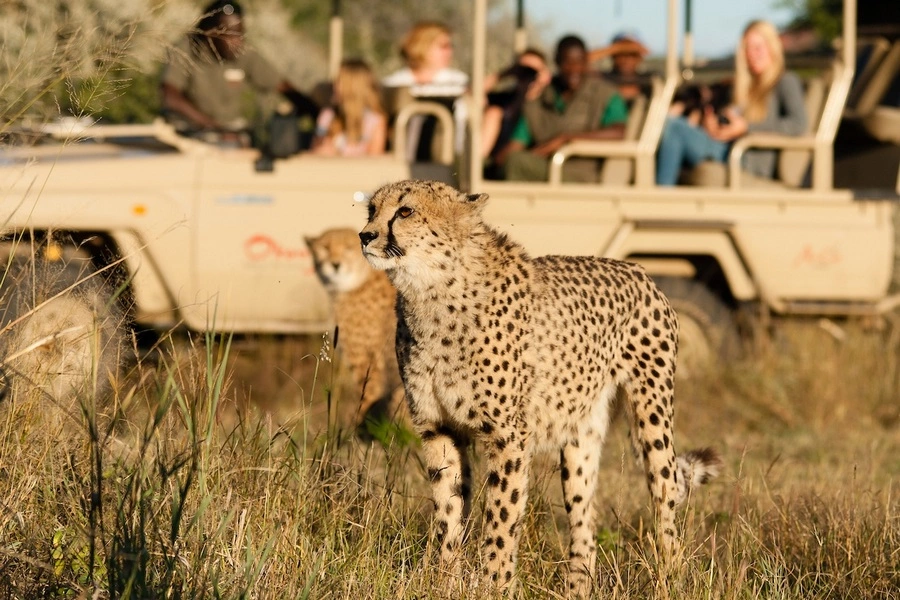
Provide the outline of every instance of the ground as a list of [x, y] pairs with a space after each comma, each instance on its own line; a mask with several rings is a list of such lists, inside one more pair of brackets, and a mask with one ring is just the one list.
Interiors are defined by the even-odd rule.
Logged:
[[[180, 592], [195, 597], [225, 596], [414, 598], [429, 590], [430, 576], [419, 564], [430, 516], [427, 486], [416, 445], [386, 447], [332, 426], [344, 406], [331, 364], [320, 359], [321, 337], [306, 338], [236, 338], [230, 347], [179, 338], [175, 351], [163, 344], [162, 361], [150, 363], [145, 388], [173, 399], [164, 423], [171, 435], [158, 444], [145, 468], [106, 461], [98, 473], [87, 435], [71, 440], [54, 437], [30, 398], [8, 399], [0, 411], [0, 586], [15, 598], [133, 588], [141, 596]], [[900, 375], [900, 330], [876, 330], [859, 323], [778, 322], [774, 337], [721, 371], [677, 384], [676, 424], [681, 447], [714, 442], [727, 462], [723, 475], [686, 502], [678, 514], [685, 537], [686, 566], [670, 580], [673, 598], [891, 598], [900, 587], [897, 550], [900, 546], [900, 403], [896, 397]], [[648, 537], [651, 516], [641, 471], [634, 463], [620, 416], [613, 421], [602, 463], [598, 507], [599, 584], [608, 598], [659, 597], [657, 562]], [[523, 598], [559, 598], [566, 531], [555, 455], [536, 465], [519, 566]], [[204, 428], [211, 403], [222, 418], [242, 404], [242, 429]], [[328, 418], [326, 389], [332, 389], [332, 418]], [[258, 420], [261, 404], [270, 410], [273, 418]], [[479, 523], [481, 495], [476, 490], [475, 523]], [[282, 423], [290, 427], [293, 438], [276, 432]], [[192, 422], [197, 435], [185, 433]]]

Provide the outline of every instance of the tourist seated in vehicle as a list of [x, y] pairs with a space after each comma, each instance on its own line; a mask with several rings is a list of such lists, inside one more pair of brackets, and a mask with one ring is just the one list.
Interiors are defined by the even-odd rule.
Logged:
[[[618, 140], [623, 139], [627, 117], [627, 105], [612, 84], [589, 73], [588, 53], [584, 42], [579, 36], [564, 36], [558, 43], [555, 56], [557, 73], [537, 98], [525, 102], [522, 115], [512, 134], [511, 140], [497, 156], [497, 163], [504, 166], [506, 178], [510, 180], [547, 181], [550, 157], [567, 143], [577, 140]], [[599, 162], [595, 158], [575, 158], [567, 161], [563, 171], [563, 181], [597, 182]]]
[[381, 103], [380, 94], [374, 74], [368, 64], [360, 59], [346, 59], [340, 66], [334, 85], [334, 95], [332, 104], [321, 111], [316, 124], [316, 136], [313, 143], [313, 153], [326, 156], [371, 156], [385, 154], [387, 138], [387, 117]]
[[536, 99], [551, 80], [552, 75], [543, 52], [534, 48], [529, 48], [519, 54], [513, 65], [486, 77], [485, 89], [488, 90], [482, 124], [482, 156], [486, 159], [485, 173], [488, 178], [499, 178], [495, 170], [494, 159], [510, 140], [513, 130], [521, 117], [524, 104], [527, 100]]
[[[452, 32], [445, 24], [431, 21], [417, 23], [407, 34], [401, 44], [401, 55], [406, 63], [405, 67], [384, 77], [381, 84], [389, 91], [396, 92], [399, 88], [407, 92], [412, 98], [437, 102], [452, 110], [456, 132], [455, 147], [461, 151], [464, 141], [465, 124], [468, 116], [465, 103], [460, 99], [468, 90], [469, 78], [466, 73], [451, 67], [453, 60]], [[434, 136], [437, 122], [432, 116], [416, 115], [409, 123], [408, 147], [410, 162], [429, 160], [431, 153], [431, 142]], [[394, 112], [401, 106], [392, 106]]]
[[602, 71], [602, 75], [617, 87], [619, 93], [630, 107], [636, 98], [641, 95], [649, 98], [651, 91], [651, 83], [650, 74], [643, 69], [643, 59], [649, 54], [649, 50], [642, 42], [639, 35], [632, 31], [625, 31], [615, 35], [608, 46], [590, 51], [588, 55], [588, 60], [591, 65], [610, 58], [612, 64], [610, 70]]
[[[683, 116], [673, 116], [667, 120], [658, 149], [656, 181], [660, 185], [676, 185], [683, 167], [692, 167], [705, 160], [726, 162], [732, 141], [750, 132], [768, 132], [794, 136], [803, 134], [807, 126], [807, 119], [802, 82], [796, 74], [785, 70], [784, 52], [776, 29], [771, 23], [761, 20], [751, 22], [745, 29], [735, 57], [733, 104], [718, 112], [708, 103], [703, 109], [700, 124], [696, 126]], [[750, 150], [745, 153], [743, 167], [753, 174], [762, 177], [774, 177], [777, 159], [777, 150]]]
[[245, 146], [250, 144], [249, 125], [242, 104], [245, 93], [249, 88], [258, 93], [279, 92], [292, 102], [298, 115], [311, 115], [314, 119], [319, 109], [310, 98], [296, 89], [265, 59], [245, 43], [242, 7], [234, 0], [216, 0], [205, 7], [194, 33], [189, 34], [172, 49], [169, 59], [163, 70], [161, 88], [163, 109], [167, 118], [180, 132], [228, 145]]

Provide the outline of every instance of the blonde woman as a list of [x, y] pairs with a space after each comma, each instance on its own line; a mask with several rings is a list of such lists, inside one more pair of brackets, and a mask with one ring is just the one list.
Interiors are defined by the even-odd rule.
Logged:
[[381, 155], [386, 151], [387, 119], [381, 103], [374, 75], [367, 63], [358, 59], [349, 59], [342, 63], [334, 84], [334, 104], [320, 112], [316, 126], [316, 136], [313, 146], [313, 152], [320, 155], [341, 156], [364, 156]]
[[[465, 127], [468, 115], [465, 102], [458, 100], [467, 92], [469, 78], [466, 73], [451, 67], [453, 60], [452, 32], [445, 24], [426, 20], [415, 25], [404, 38], [401, 48], [401, 55], [406, 63], [405, 67], [389, 75], [382, 80], [384, 88], [406, 88], [413, 97], [439, 102], [452, 110], [456, 134], [454, 142], [457, 152], [461, 152], [464, 144]], [[407, 160], [428, 160], [430, 152], [430, 139], [434, 132], [435, 118], [416, 115], [410, 121], [407, 133]]]
[[[668, 120], [660, 142], [657, 157], [657, 184], [662, 185], [675, 185], [683, 166], [693, 166], [704, 160], [726, 161], [731, 142], [749, 132], [768, 132], [789, 135], [800, 135], [806, 130], [807, 118], [801, 81], [794, 73], [786, 71], [782, 44], [774, 26], [769, 22], [758, 20], [750, 23], [745, 29], [735, 56], [734, 104], [717, 115], [710, 106], [705, 107], [700, 127], [695, 127], [682, 117], [673, 117]], [[752, 150], [744, 155], [744, 169], [763, 177], [774, 177], [777, 153], [770, 150]]]
[[465, 93], [468, 86], [469, 78], [465, 73], [451, 67], [453, 56], [452, 34], [448, 27], [439, 22], [425, 21], [417, 24], [408, 32], [401, 46], [401, 55], [406, 63], [405, 67], [385, 77], [381, 83], [386, 87], [409, 87], [412, 95], [418, 97], [457, 97]]

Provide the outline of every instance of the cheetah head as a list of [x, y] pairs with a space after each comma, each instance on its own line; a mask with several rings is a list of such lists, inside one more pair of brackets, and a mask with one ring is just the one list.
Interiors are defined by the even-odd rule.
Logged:
[[358, 288], [374, 273], [360, 251], [359, 239], [355, 230], [348, 228], [335, 228], [326, 231], [314, 238], [308, 237], [305, 240], [310, 250], [317, 275], [327, 290], [332, 293], [348, 292]]
[[388, 271], [403, 270], [412, 275], [417, 273], [423, 276], [430, 270], [447, 268], [459, 248], [482, 223], [481, 212], [488, 198], [487, 194], [465, 194], [448, 185], [433, 181], [408, 180], [386, 185], [378, 189], [370, 198], [368, 223], [359, 234], [364, 256], [374, 268]]

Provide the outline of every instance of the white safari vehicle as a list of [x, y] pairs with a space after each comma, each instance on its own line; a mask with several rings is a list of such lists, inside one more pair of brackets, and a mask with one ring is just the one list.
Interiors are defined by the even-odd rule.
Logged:
[[[0, 363], [7, 374], [20, 370], [31, 355], [42, 354], [42, 368], [55, 373], [69, 372], [72, 364], [104, 357], [96, 340], [116, 335], [120, 322], [142, 330], [181, 326], [201, 331], [309, 333], [329, 328], [329, 302], [317, 279], [303, 238], [334, 226], [362, 227], [367, 210], [354, 202], [354, 194], [398, 179], [419, 176], [421, 166], [404, 162], [404, 129], [409, 116], [421, 111], [437, 116], [445, 134], [454, 126], [446, 107], [426, 102], [411, 102], [397, 114], [393, 151], [384, 157], [337, 159], [301, 154], [276, 160], [271, 170], [258, 170], [258, 151], [222, 149], [178, 136], [165, 124], [77, 128], [63, 124], [48, 132], [62, 142], [0, 148], [0, 258], [5, 269], [0, 301]], [[671, 0], [668, 57], [665, 72], [654, 84], [652, 96], [632, 110], [625, 142], [574, 142], [554, 155], [549, 182], [521, 183], [482, 180], [480, 163], [471, 150], [460, 158], [446, 145], [433, 162], [460, 186], [491, 195], [486, 217], [537, 255], [551, 253], [603, 255], [642, 263], [658, 280], [680, 313], [686, 363], [716, 356], [735, 342], [738, 309], [758, 315], [878, 315], [898, 304], [888, 291], [895, 271], [894, 208], [897, 197], [897, 165], [886, 189], [835, 189], [832, 145], [842, 119], [852, 119], [893, 145], [900, 145], [898, 109], [879, 105], [878, 88], [884, 95], [900, 66], [900, 41], [874, 40], [864, 72], [854, 77], [856, 59], [855, 0], [846, 1], [842, 49], [829, 70], [809, 80], [810, 131], [801, 138], [750, 134], [736, 144], [728, 164], [715, 176], [723, 185], [659, 188], [653, 182], [654, 154], [674, 90], [681, 80], [675, 45], [676, 1]], [[778, 181], [757, 181], [740, 171], [740, 155], [751, 146], [782, 149]], [[566, 160], [573, 156], [606, 157], [605, 165], [597, 184], [560, 182]], [[483, 93], [486, 1], [477, 0], [473, 96]], [[469, 148], [480, 148], [480, 111], [471, 111]]]

